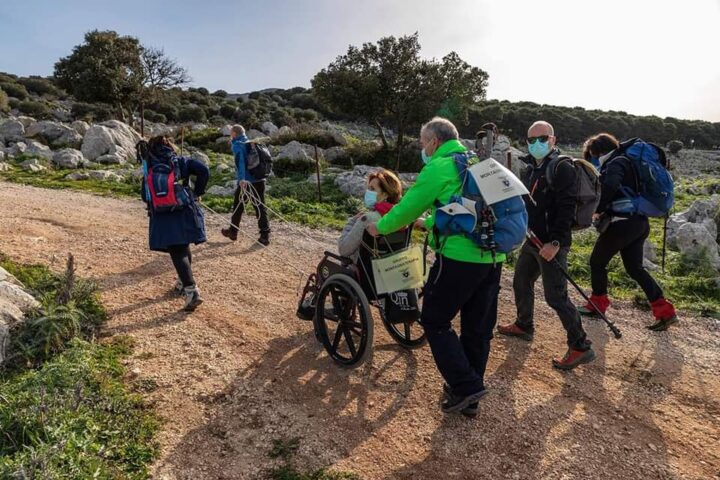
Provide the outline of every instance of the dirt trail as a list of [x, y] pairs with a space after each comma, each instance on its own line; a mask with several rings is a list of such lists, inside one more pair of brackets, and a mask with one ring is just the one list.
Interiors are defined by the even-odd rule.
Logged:
[[[596, 363], [566, 374], [552, 370], [550, 360], [564, 350], [561, 324], [540, 301], [537, 307], [538, 327], [533, 345], [495, 338], [488, 371], [491, 394], [484, 398], [478, 419], [441, 415], [438, 406], [441, 382], [427, 347], [408, 353], [394, 344], [376, 317], [375, 354], [371, 363], [351, 372], [334, 366], [315, 341], [310, 324], [294, 318], [299, 275], [288, 263], [310, 272], [319, 259], [323, 248], [283, 227], [276, 228], [270, 249], [258, 249], [246, 238], [232, 245], [218, 235], [219, 219], [208, 219], [210, 242], [192, 250], [195, 274], [207, 302], [191, 316], [180, 312], [181, 300], [169, 293], [175, 277], [168, 257], [147, 251], [147, 220], [140, 202], [0, 183], [0, 250], [19, 260], [50, 263], [59, 270], [68, 251], [75, 254], [80, 274], [98, 279], [111, 317], [105, 333], [131, 335], [138, 345], [129, 363], [132, 383], [143, 387], [165, 422], [160, 438], [163, 453], [153, 470], [158, 479], [262, 479], [279, 461], [268, 457], [274, 439], [301, 437], [293, 462], [303, 468], [330, 466], [359, 473], [364, 479], [395, 478], [625, 479], [636, 478], [720, 478], [720, 338], [717, 321], [684, 316], [681, 327], [660, 335], [643, 329], [651, 315], [622, 304], [611, 311], [625, 335], [615, 342], [600, 323], [586, 322], [599, 357]], [[501, 292], [500, 322], [513, 320], [514, 306], [507, 274]], [[335, 233], [305, 231], [332, 250]], [[256, 230], [245, 223], [245, 230], [254, 236]]]

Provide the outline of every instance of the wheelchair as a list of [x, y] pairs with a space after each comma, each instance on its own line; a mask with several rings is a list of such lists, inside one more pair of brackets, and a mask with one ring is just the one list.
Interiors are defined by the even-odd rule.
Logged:
[[383, 257], [404, 249], [410, 245], [412, 229], [408, 229], [375, 238], [365, 232], [357, 261], [326, 251], [315, 272], [310, 275], [300, 297], [297, 313], [299, 319], [313, 321], [315, 335], [335, 362], [344, 367], [358, 367], [372, 355], [373, 330], [373, 318], [370, 306], [377, 307], [383, 323], [391, 337], [404, 348], [413, 349], [425, 344], [425, 335], [420, 324], [421, 294], [419, 288], [377, 295], [373, 276], [372, 259]]

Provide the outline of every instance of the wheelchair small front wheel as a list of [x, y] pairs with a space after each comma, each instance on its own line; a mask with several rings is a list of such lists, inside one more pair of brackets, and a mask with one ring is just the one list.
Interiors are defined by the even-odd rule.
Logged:
[[372, 352], [373, 328], [372, 317], [368, 300], [360, 285], [352, 278], [345, 274], [336, 274], [329, 277], [323, 284], [317, 299], [315, 320], [315, 330], [324, 347], [332, 359], [341, 365], [348, 367], [355, 367], [361, 364], [369, 358]]

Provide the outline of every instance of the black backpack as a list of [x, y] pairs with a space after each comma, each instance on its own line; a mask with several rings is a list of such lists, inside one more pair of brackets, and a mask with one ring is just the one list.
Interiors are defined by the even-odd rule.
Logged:
[[584, 160], [561, 155], [556, 159], [552, 160], [547, 166], [546, 179], [549, 187], [552, 188], [553, 178], [559, 163], [563, 161], [569, 161], [576, 171], [576, 179], [574, 195], [576, 199], [576, 209], [573, 218], [573, 229], [577, 230], [586, 228], [592, 226], [592, 218], [599, 203], [601, 192], [601, 188], [598, 171], [592, 164]]
[[257, 180], [261, 180], [266, 178], [271, 174], [273, 161], [272, 156], [267, 146], [263, 144], [252, 142], [247, 142], [247, 153], [246, 160], [248, 172]]

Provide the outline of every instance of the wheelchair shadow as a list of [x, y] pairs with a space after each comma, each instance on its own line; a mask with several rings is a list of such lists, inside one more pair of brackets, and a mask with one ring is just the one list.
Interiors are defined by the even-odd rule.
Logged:
[[[315, 469], [339, 461], [389, 423], [403, 408], [417, 378], [417, 362], [414, 355], [387, 345], [376, 346], [373, 359], [354, 370], [342, 369], [330, 359], [316, 340], [313, 331], [269, 340], [262, 355], [241, 371], [229, 386], [208, 400], [213, 413], [207, 423], [187, 434], [163, 463], [177, 469], [180, 464], [185, 469], [203, 465], [212, 465], [223, 470], [225, 478], [259, 478], [263, 475], [251, 473], [254, 467], [263, 471], [274, 465], [268, 454], [276, 441], [298, 438], [301, 446], [313, 446], [304, 453], [302, 447], [295, 455], [304, 456], [303, 463]], [[240, 458], [239, 462], [228, 465], [226, 455], [233, 455]]]

